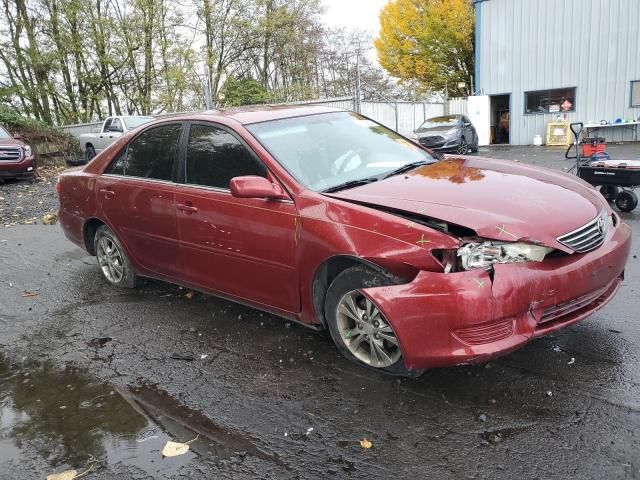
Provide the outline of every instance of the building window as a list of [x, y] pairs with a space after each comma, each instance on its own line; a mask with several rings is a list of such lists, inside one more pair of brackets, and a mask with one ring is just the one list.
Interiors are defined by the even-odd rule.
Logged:
[[638, 81], [632, 81], [631, 84], [631, 106], [634, 107], [640, 107], [640, 80], [636, 80]]
[[566, 88], [556, 89], [525, 92], [525, 112], [528, 114], [553, 113], [570, 112], [575, 111], [575, 101], [576, 87]]

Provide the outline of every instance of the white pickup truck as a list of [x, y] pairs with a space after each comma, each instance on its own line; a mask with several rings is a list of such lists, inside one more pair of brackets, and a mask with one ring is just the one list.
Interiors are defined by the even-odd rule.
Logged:
[[153, 117], [145, 116], [113, 116], [107, 118], [103, 123], [98, 133], [87, 133], [79, 135], [80, 146], [84, 154], [85, 161], [89, 161], [98, 153], [117, 140], [122, 134], [154, 119]]

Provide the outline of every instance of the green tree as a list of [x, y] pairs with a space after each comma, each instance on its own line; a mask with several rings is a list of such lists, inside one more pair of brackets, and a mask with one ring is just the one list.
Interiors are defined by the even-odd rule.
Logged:
[[[474, 60], [473, 38], [475, 18], [471, 0], [392, 0], [383, 9], [380, 15], [380, 36], [374, 41], [380, 63], [389, 73], [404, 82], [417, 81], [422, 89], [428, 91], [444, 91], [446, 85], [451, 95], [462, 95], [469, 94], [468, 88], [473, 70]], [[459, 87], [458, 83], [464, 83], [466, 87]]]
[[262, 104], [268, 102], [269, 98], [268, 92], [261, 83], [254, 79], [249, 77], [245, 78], [237, 79], [233, 77], [228, 77], [223, 86], [220, 97], [222, 103], [226, 106], [236, 106]]

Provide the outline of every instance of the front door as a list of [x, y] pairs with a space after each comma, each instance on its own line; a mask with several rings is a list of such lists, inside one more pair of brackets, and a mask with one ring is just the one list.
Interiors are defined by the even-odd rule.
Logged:
[[179, 274], [178, 234], [175, 203], [176, 185], [173, 181], [174, 169], [182, 127], [181, 122], [151, 128], [138, 135], [114, 160], [97, 181], [97, 190], [98, 202], [105, 218], [136, 264], [158, 276], [176, 278]]
[[177, 187], [176, 200], [184, 280], [195, 286], [291, 312], [299, 311], [299, 290], [295, 264], [297, 212], [294, 204], [291, 200], [279, 201], [260, 199], [241, 199], [233, 197], [229, 190], [229, 181], [236, 176], [257, 175], [276, 181], [258, 157], [230, 130], [216, 125], [195, 123], [190, 125], [185, 158], [185, 184]]

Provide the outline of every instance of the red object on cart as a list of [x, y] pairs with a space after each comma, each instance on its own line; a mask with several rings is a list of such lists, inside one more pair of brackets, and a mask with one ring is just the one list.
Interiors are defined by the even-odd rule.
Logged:
[[607, 145], [606, 143], [606, 139], [602, 137], [587, 137], [580, 142], [581, 154], [582, 157], [590, 157], [595, 154], [601, 153], [605, 153]]

